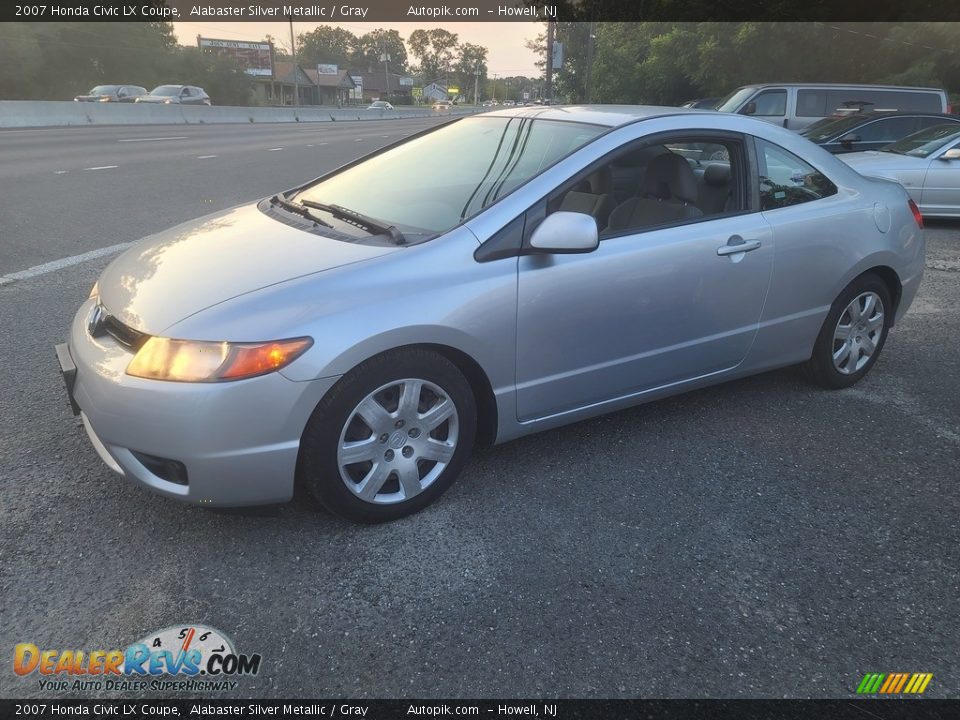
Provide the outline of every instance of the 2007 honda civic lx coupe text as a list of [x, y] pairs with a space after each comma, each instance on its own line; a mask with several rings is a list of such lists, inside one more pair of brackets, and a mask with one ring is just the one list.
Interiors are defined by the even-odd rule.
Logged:
[[385, 148], [295, 189], [172, 228], [138, 242], [108, 266], [74, 319], [68, 342], [56, 348], [71, 400], [99, 454], [112, 469], [165, 496], [214, 507], [287, 502], [298, 482], [336, 514], [365, 523], [398, 518], [436, 501], [461, 471], [475, 442], [500, 442], [664, 396], [783, 366], [803, 364], [812, 381], [831, 388], [850, 387], [871, 370], [893, 325], [907, 311], [920, 285], [924, 264], [923, 218], [902, 187], [888, 180], [865, 178], [826, 151], [785, 129], [739, 115], [654, 107], [540, 107], [502, 110], [452, 121]]

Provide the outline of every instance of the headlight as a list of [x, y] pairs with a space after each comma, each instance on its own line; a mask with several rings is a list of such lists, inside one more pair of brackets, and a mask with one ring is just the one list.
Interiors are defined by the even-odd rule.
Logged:
[[292, 362], [309, 348], [313, 342], [311, 338], [299, 338], [259, 343], [238, 343], [179, 340], [152, 336], [139, 350], [127, 368], [128, 375], [151, 379], [187, 382], [216, 382], [242, 379], [265, 374], [278, 370]]
[[172, 102], [172, 100], [171, 99], [167, 99], [163, 101], [165, 102], [163, 103], [167, 104], [171, 104]]
[[110, 102], [111, 100], [112, 99], [108, 96], [104, 96], [100, 98], [99, 102]]
[[99, 296], [99, 286], [97, 280], [94, 284], [89, 293], [88, 298], [93, 298]]

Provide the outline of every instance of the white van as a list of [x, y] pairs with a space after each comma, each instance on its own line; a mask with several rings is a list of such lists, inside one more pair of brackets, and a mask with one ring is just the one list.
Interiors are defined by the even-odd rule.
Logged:
[[717, 110], [748, 115], [795, 130], [799, 130], [829, 115], [866, 110], [904, 110], [943, 113], [952, 113], [946, 92], [942, 89], [872, 85], [771, 83], [743, 86], [732, 92], [717, 105]]

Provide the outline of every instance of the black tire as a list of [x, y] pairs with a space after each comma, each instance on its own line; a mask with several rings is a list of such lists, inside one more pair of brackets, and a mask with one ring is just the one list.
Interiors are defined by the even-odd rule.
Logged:
[[[894, 310], [888, 286], [878, 275], [866, 273], [857, 278], [840, 294], [831, 307], [818, 336], [810, 359], [801, 367], [809, 380], [827, 389], [841, 389], [850, 387], [860, 381], [871, 369], [876, 362], [884, 346], [893, 318]], [[833, 354], [842, 342], [834, 338], [839, 321], [853, 300], [864, 293], [875, 293], [882, 305], [883, 322], [874, 350], [865, 363], [858, 370], [847, 373], [841, 372], [834, 364]]]
[[[348, 520], [363, 523], [378, 523], [397, 519], [419, 511], [437, 500], [450, 486], [460, 473], [472, 450], [476, 434], [477, 419], [476, 404], [470, 384], [456, 366], [443, 356], [425, 349], [409, 348], [390, 352], [376, 356], [362, 363], [340, 379], [321, 401], [311, 416], [302, 436], [298, 464], [298, 481], [329, 511]], [[408, 378], [424, 380], [440, 388], [453, 403], [457, 413], [457, 441], [452, 457], [436, 478], [419, 493], [407, 499], [388, 504], [380, 504], [362, 499], [348, 487], [347, 482], [341, 475], [337, 452], [344, 427], [360, 403], [378, 388]], [[387, 483], [399, 483], [398, 478], [392, 476]]]

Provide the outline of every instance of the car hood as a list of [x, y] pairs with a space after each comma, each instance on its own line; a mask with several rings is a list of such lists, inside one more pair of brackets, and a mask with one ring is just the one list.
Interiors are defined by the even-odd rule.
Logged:
[[137, 97], [137, 101], [143, 103], [145, 102], [150, 103], [163, 103], [169, 101], [172, 103], [179, 103], [179, 98], [175, 96], [162, 96], [142, 95]]
[[923, 159], [886, 152], [874, 151], [866, 151], [837, 155], [838, 158], [860, 173], [870, 175], [877, 172], [907, 169], [922, 165], [927, 161]]
[[136, 242], [108, 266], [98, 281], [101, 302], [106, 312], [127, 325], [147, 334], [159, 334], [175, 323], [214, 305], [274, 284], [398, 251], [398, 247], [361, 245], [333, 239], [284, 224], [267, 216], [253, 203], [190, 221]]

